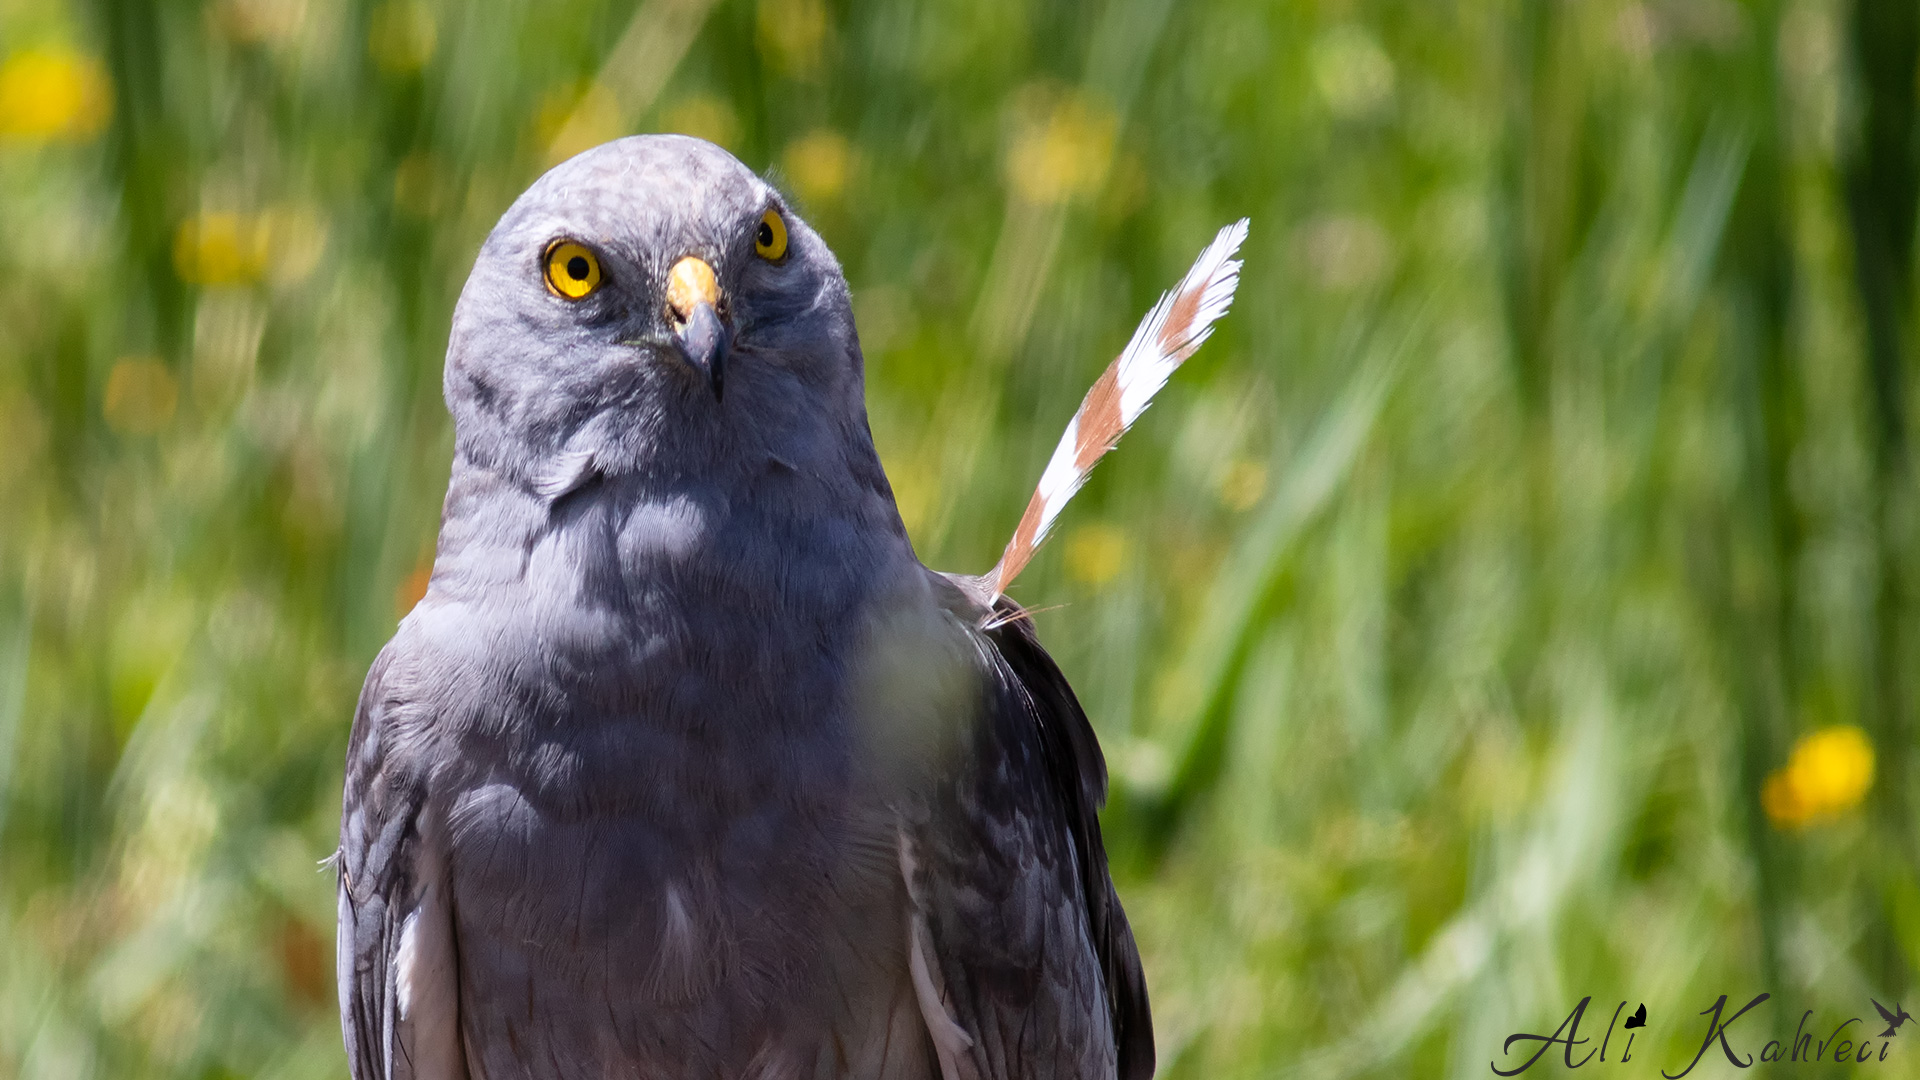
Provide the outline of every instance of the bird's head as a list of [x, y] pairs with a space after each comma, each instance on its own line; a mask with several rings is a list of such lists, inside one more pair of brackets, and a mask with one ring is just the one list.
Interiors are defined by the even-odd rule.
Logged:
[[770, 185], [712, 143], [681, 136], [637, 136], [605, 144], [553, 168], [513, 203], [483, 245], [455, 313], [444, 382], [460, 459], [538, 488], [566, 487], [582, 469], [712, 479], [777, 460], [794, 469], [831, 469], [849, 443], [867, 446], [862, 368], [844, 276], [828, 248]]

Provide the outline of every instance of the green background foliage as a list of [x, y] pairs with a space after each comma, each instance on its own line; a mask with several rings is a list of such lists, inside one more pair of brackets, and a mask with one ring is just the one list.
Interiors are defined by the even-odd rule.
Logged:
[[[1094, 479], [1016, 590], [1091, 710], [1113, 766], [1109, 845], [1145, 957], [1166, 1077], [1482, 1075], [1509, 1032], [1551, 1030], [1582, 996], [1650, 1005], [1632, 1070], [1683, 1065], [1715, 996], [1776, 995], [1745, 1022], [1752, 1040], [1912, 994], [1920, 927], [1912, 789], [1916, 508], [1910, 449], [1917, 10], [1891, 0], [1104, 0], [594, 0], [566, 5], [522, 0], [0, 0], [0, 650], [0, 1078], [342, 1076], [332, 981], [333, 880], [315, 866], [335, 846], [342, 752], [361, 675], [420, 587], [451, 453], [439, 377], [451, 305], [490, 223], [559, 154], [635, 130], [708, 135], [783, 184], [845, 262], [867, 352], [872, 425], [922, 558], [943, 570], [988, 568], [1082, 391], [1220, 224], [1253, 221], [1236, 309]], [[1840, 725], [1864, 731], [1876, 771], [1865, 795], [1842, 779], [1820, 812], [1761, 800], [1803, 734]], [[1901, 1044], [1876, 1069], [1914, 1076], [1920, 1059]]]

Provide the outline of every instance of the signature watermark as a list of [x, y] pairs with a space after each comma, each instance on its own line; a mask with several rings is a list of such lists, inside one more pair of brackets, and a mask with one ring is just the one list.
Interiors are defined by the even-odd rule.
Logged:
[[[1833, 1062], [1861, 1064], [1884, 1061], [1901, 1027], [1911, 1016], [1897, 1002], [1891, 1010], [1877, 1001], [1872, 1002], [1886, 1026], [1876, 1037], [1870, 1033], [1879, 1023], [1869, 1023], [1858, 1016], [1842, 1019], [1828, 1031], [1820, 1021], [1808, 1026], [1815, 1013], [1810, 1008], [1802, 1015], [1791, 1040], [1769, 1040], [1755, 1050], [1756, 1037], [1748, 1032], [1729, 1034], [1736, 1022], [1772, 995], [1761, 993], [1728, 1015], [1728, 999], [1725, 994], [1697, 1015], [1705, 1018], [1705, 1034], [1691, 1059], [1676, 1071], [1660, 1070], [1663, 1080], [1681, 1080], [1716, 1048], [1734, 1066], [1745, 1069], [1757, 1063]], [[1510, 1035], [1501, 1047], [1509, 1068], [1496, 1061], [1489, 1063], [1493, 1073], [1506, 1078], [1525, 1072], [1558, 1045], [1567, 1068], [1579, 1068], [1596, 1061], [1601, 1064], [1625, 1064], [1631, 1061], [1634, 1037], [1649, 1024], [1645, 1003], [1621, 1020], [1627, 1001], [1617, 1004], [1605, 1032], [1595, 1046], [1591, 1035], [1580, 1034], [1592, 997], [1584, 997], [1550, 1035], [1521, 1032]], [[1515, 1060], [1530, 1047], [1523, 1044], [1537, 1044], [1523, 1060]]]

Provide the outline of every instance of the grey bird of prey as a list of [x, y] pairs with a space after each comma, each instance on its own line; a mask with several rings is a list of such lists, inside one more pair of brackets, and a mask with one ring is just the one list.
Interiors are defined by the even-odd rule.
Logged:
[[773, 188], [712, 144], [658, 135], [611, 142], [554, 168], [515, 202], [485, 242], [456, 309], [443, 380], [456, 446], [430, 587], [370, 668], [350, 735], [338, 868], [338, 976], [346, 1047], [354, 1080], [401, 1078], [1148, 1078], [1155, 1064], [1147, 998], [1135, 942], [1110, 880], [1096, 814], [1107, 789], [1103, 756], [1076, 697], [1004, 589], [1079, 482], [1231, 300], [1243, 223], [1222, 236], [1089, 395], [999, 568], [985, 578], [940, 575], [916, 560], [871, 440], [849, 290], [833, 255]]

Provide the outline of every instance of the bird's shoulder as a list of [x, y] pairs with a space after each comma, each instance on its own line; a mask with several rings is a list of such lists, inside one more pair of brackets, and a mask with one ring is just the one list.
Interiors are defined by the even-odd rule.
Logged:
[[340, 860], [343, 887], [359, 898], [390, 888], [392, 875], [403, 871], [404, 861], [395, 857], [415, 827], [415, 819], [426, 796], [432, 758], [426, 741], [432, 725], [421, 694], [409, 676], [416, 647], [398, 636], [379, 652], [369, 671], [358, 700], [350, 732], [344, 781]]
[[[963, 1027], [1022, 1029], [1027, 1017], [1052, 1012], [1061, 1037], [1060, 1062], [1104, 1060], [1125, 1080], [1151, 1076], [1154, 1058], [1148, 1002], [1136, 945], [1111, 880], [1098, 818], [1107, 793], [1107, 772], [1096, 734], [1072, 687], [1039, 640], [1029, 614], [982, 579], [937, 573], [934, 594], [975, 641], [982, 669], [978, 719], [956, 767], [935, 786], [925, 823], [913, 836], [921, 897], [948, 983], [969, 983], [954, 999], [973, 1001], [974, 1016], [957, 1018]], [[1092, 1057], [1074, 1056], [1077, 1040]], [[990, 1037], [975, 1052], [998, 1042]]]
[[344, 774], [341, 861], [344, 869], [357, 874], [362, 860], [389, 862], [403, 830], [418, 828], [416, 820], [434, 795], [444, 796], [465, 782], [463, 743], [486, 724], [510, 694], [513, 665], [501, 662], [502, 650], [496, 634], [466, 606], [429, 595], [408, 614], [371, 663], [358, 697], [349, 735]]

